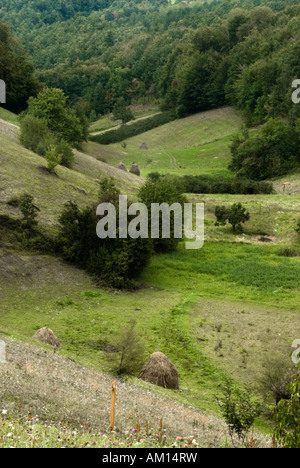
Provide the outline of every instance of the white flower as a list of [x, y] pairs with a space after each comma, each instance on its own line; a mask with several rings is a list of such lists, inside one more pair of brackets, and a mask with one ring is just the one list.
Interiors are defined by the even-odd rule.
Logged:
[[2, 414], [5, 415], [9, 412], [6, 410], [2, 410]]
[[7, 436], [8, 437], [12, 437], [14, 435], [12, 433], [8, 433]]

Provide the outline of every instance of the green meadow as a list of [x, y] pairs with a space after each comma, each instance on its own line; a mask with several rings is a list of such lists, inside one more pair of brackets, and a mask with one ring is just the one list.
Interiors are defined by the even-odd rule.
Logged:
[[[284, 248], [300, 253], [300, 243], [295, 229], [300, 213], [299, 176], [289, 177], [292, 184], [291, 194], [281, 192], [283, 180], [274, 181], [276, 193], [272, 195], [188, 195], [190, 201], [205, 203], [205, 243], [201, 250], [186, 250], [183, 241], [176, 252], [154, 256], [142, 276], [140, 287], [133, 291], [118, 291], [101, 288], [85, 273], [55, 257], [27, 251], [13, 241], [8, 232], [1, 227], [0, 262], [0, 292], [1, 296], [0, 337], [8, 336], [23, 342], [33, 343], [32, 336], [40, 327], [49, 326], [58, 335], [61, 343], [60, 354], [84, 365], [113, 375], [121, 356], [115, 346], [119, 335], [133, 317], [137, 323], [136, 328], [146, 348], [145, 360], [155, 351], [163, 351], [179, 369], [180, 392], [171, 391], [151, 386], [151, 391], [210, 413], [218, 413], [215, 397], [224, 378], [228, 375], [241, 385], [251, 386], [257, 393], [266, 362], [276, 355], [290, 356], [292, 340], [299, 338], [300, 256], [287, 257], [281, 254]], [[56, 178], [45, 173], [45, 161], [6, 135], [6, 126], [1, 126], [1, 213], [19, 217], [17, 210], [6, 203], [10, 198], [25, 191], [31, 192], [41, 210], [39, 219], [42, 229], [55, 232], [58, 215], [69, 198], [83, 206], [97, 198], [97, 179], [107, 175], [114, 177], [123, 192], [135, 194], [144, 180], [115, 169], [116, 164], [121, 160], [129, 167], [133, 160], [138, 163], [144, 176], [153, 171], [164, 173], [230, 175], [227, 168], [230, 157], [229, 145], [232, 134], [240, 129], [241, 119], [232, 109], [225, 108], [176, 121], [127, 141], [125, 149], [118, 145], [101, 146], [94, 143], [86, 143], [82, 152], [76, 152], [76, 164], [72, 170], [59, 167]], [[231, 226], [215, 227], [214, 209], [218, 205], [229, 205], [241, 201], [252, 217], [245, 225], [243, 234], [234, 235]], [[129, 381], [138, 387], [150, 388], [132, 376]], [[138, 150], [139, 145], [146, 141], [149, 151]]]
[[[168, 173], [182, 175], [189, 175], [206, 174], [218, 176], [231, 176], [228, 167], [230, 159], [230, 153], [229, 146], [232, 135], [236, 133], [242, 123], [241, 119], [233, 109], [228, 107], [206, 112], [175, 121], [124, 141], [126, 147], [122, 147], [121, 143], [108, 145], [96, 145], [90, 142], [84, 146], [84, 151], [114, 167], [122, 160], [129, 171], [132, 163], [136, 162], [139, 166], [143, 177], [152, 172]], [[146, 143], [148, 150], [139, 149], [142, 143]]]

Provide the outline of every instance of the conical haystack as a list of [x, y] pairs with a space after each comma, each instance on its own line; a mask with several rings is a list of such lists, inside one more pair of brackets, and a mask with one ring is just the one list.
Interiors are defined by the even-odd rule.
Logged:
[[176, 366], [168, 359], [166, 355], [161, 352], [157, 352], [152, 354], [148, 362], [143, 369], [140, 375], [141, 379], [147, 382], [157, 385], [161, 386], [168, 389], [179, 389], [179, 381], [178, 372]]
[[140, 170], [137, 164], [135, 163], [133, 163], [131, 169], [130, 168], [130, 173], [131, 173], [135, 175], [140, 176]]
[[124, 163], [122, 162], [120, 162], [117, 166], [117, 168], [124, 171], [125, 172], [127, 172], [127, 169]]
[[145, 142], [141, 144], [140, 147], [141, 150], [148, 150], [148, 147], [146, 143]]
[[55, 349], [56, 349], [60, 348], [60, 344], [58, 339], [52, 330], [47, 327], [46, 327], [39, 329], [32, 338], [38, 341], [46, 343], [50, 345]]

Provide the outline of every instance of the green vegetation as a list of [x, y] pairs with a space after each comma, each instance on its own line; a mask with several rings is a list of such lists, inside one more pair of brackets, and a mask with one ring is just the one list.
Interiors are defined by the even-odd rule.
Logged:
[[6, 85], [6, 95], [7, 107], [10, 111], [18, 113], [26, 108], [26, 103], [29, 97], [37, 95], [39, 83], [34, 76], [34, 68], [27, 54], [20, 45], [16, 39], [11, 33], [7, 25], [6, 25], [0, 21], [0, 71], [1, 79], [5, 81]]
[[[151, 405], [160, 421], [159, 442], [153, 436], [147, 443], [172, 446], [175, 429], [168, 422], [168, 442], [164, 439], [162, 417], [169, 418], [162, 399], [182, 404], [183, 413], [205, 411], [223, 418], [222, 430], [206, 444], [226, 445], [225, 432], [227, 422], [233, 445], [248, 445], [249, 428], [274, 436], [280, 445], [298, 448], [299, 379], [289, 354], [299, 316], [300, 285], [299, 240], [299, 108], [291, 102], [291, 82], [300, 75], [298, 60], [300, 12], [298, 2], [291, 0], [224, 0], [186, 4], [161, 1], [132, 2], [96, 0], [85, 2], [68, 0], [51, 9], [51, 2], [30, 2], [20, 8], [19, 0], [2, 3], [3, 20], [9, 19], [33, 57], [37, 77], [46, 85], [39, 87], [28, 59], [6, 27], [0, 25], [0, 48], [11, 57], [14, 68], [0, 62], [6, 81], [11, 76], [15, 94], [8, 108], [18, 112], [28, 107], [20, 118], [1, 107], [0, 113], [1, 151], [0, 250], [1, 336], [27, 344], [36, 330], [48, 324], [58, 336], [62, 346], [50, 362], [45, 352], [24, 361], [10, 342], [13, 359], [0, 377], [1, 405], [11, 410], [11, 420], [2, 412], [1, 445], [18, 445], [57, 446], [59, 435], [63, 446], [142, 445], [148, 431], [142, 433], [139, 422], [148, 393], [161, 401]], [[127, 192], [129, 200], [146, 203], [205, 203], [205, 241], [203, 249], [187, 251], [178, 239], [99, 239], [96, 234], [98, 219], [106, 228], [110, 221], [104, 214], [95, 215], [98, 202], [108, 202], [119, 213], [118, 196]], [[120, 409], [120, 434], [107, 436], [103, 425], [108, 414], [101, 412], [107, 402], [94, 378], [97, 370], [106, 384], [121, 376], [125, 394], [131, 386], [142, 394]], [[138, 374], [147, 357], [157, 350], [163, 351], [179, 370], [180, 391], [170, 391], [139, 381]], [[68, 427], [59, 427], [60, 416], [77, 428], [82, 419], [106, 436], [100, 441], [83, 434], [74, 438]], [[205, 427], [211, 435], [213, 425], [203, 424], [198, 416], [185, 425], [185, 444], [192, 445], [186, 436], [190, 428], [199, 434]], [[31, 405], [51, 427], [24, 421], [24, 410]], [[54, 378], [63, 362], [68, 389], [63, 397]], [[134, 160], [140, 167], [141, 178], [116, 168], [121, 160], [129, 170]], [[27, 362], [43, 360], [42, 373]], [[31, 429], [37, 432], [37, 439], [23, 434]], [[251, 388], [253, 399], [246, 396], [242, 388]], [[125, 437], [135, 427], [136, 440]], [[5, 379], [13, 368], [9, 389]], [[24, 89], [20, 84], [18, 72], [23, 73]], [[44, 349], [48, 346], [34, 343], [35, 349]], [[93, 134], [88, 141], [88, 121]], [[79, 389], [73, 388], [75, 374]], [[290, 190], [283, 190], [288, 179]]]
[[[165, 124], [173, 120], [177, 117], [173, 111], [167, 111], [169, 112], [160, 113], [154, 116], [151, 116], [145, 119], [140, 120], [130, 124], [131, 125], [122, 125], [119, 129], [115, 130], [114, 129], [106, 132], [95, 135], [90, 137], [90, 140], [102, 144], [107, 145], [112, 143], [116, 143], [148, 131]], [[122, 121], [124, 122], [122, 117]]]
[[234, 138], [231, 148], [233, 157], [229, 167], [239, 175], [256, 180], [262, 180], [280, 176], [295, 171], [299, 165], [300, 161], [299, 144], [299, 121], [297, 120], [294, 126], [282, 120], [269, 119], [267, 123], [252, 137], [247, 131], [242, 138], [238, 136]]
[[256, 401], [254, 401], [249, 390], [247, 392], [235, 387], [233, 383], [228, 381], [224, 384], [222, 392], [223, 392], [222, 398], [217, 400], [224, 418], [227, 424], [233, 446], [235, 446], [234, 439], [235, 434], [244, 447], [247, 444], [248, 434], [256, 419], [260, 414], [261, 410], [261, 405]]
[[[99, 203], [110, 203], [116, 217], [111, 221], [110, 214], [104, 216], [105, 212], [98, 213], [97, 204], [87, 207], [82, 210], [73, 202], [67, 202], [59, 219], [60, 227], [57, 238], [57, 245], [64, 259], [91, 273], [106, 284], [116, 288], [129, 288], [135, 285], [134, 280], [139, 277], [149, 260], [152, 249], [152, 244], [150, 239], [118, 238], [117, 233], [122, 228], [119, 224], [119, 201], [116, 197], [117, 193], [113, 184], [104, 181], [101, 187]], [[115, 238], [106, 236], [99, 238], [96, 232], [96, 225], [98, 233], [98, 223], [102, 225], [104, 232], [115, 229]], [[130, 218], [127, 223], [130, 224]]]
[[274, 410], [274, 417], [277, 423], [276, 432], [277, 439], [283, 448], [299, 448], [300, 444], [299, 415], [300, 417], [300, 399], [299, 395], [300, 385], [300, 381], [296, 379], [288, 385], [288, 389], [290, 392], [290, 398], [286, 400], [281, 400]]
[[231, 206], [229, 209], [224, 206], [217, 206], [215, 210], [215, 214], [217, 219], [215, 226], [226, 225], [227, 221], [232, 225], [234, 233], [242, 233], [243, 231], [242, 224], [250, 220], [250, 215], [247, 211], [245, 207], [244, 208], [240, 202]]

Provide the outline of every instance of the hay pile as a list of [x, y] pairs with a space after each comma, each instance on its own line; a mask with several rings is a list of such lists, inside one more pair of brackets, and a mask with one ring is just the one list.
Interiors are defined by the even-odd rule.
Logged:
[[127, 169], [124, 163], [122, 162], [121, 162], [117, 165], [117, 169], [119, 169], [125, 172], [127, 172]]
[[176, 366], [168, 359], [166, 355], [161, 352], [157, 352], [152, 354], [148, 362], [145, 366], [141, 372], [140, 377], [144, 381], [169, 389], [179, 389], [179, 381], [178, 372]]
[[148, 150], [148, 147], [146, 143], [145, 142], [141, 144], [140, 147], [141, 150]]
[[32, 338], [32, 339], [45, 343], [49, 344], [51, 346], [55, 349], [61, 348], [60, 347], [60, 343], [58, 339], [52, 330], [47, 327], [46, 327], [39, 329]]
[[130, 173], [131, 173], [135, 175], [140, 176], [140, 170], [137, 164], [135, 163], [133, 163], [131, 169], [130, 168]]

